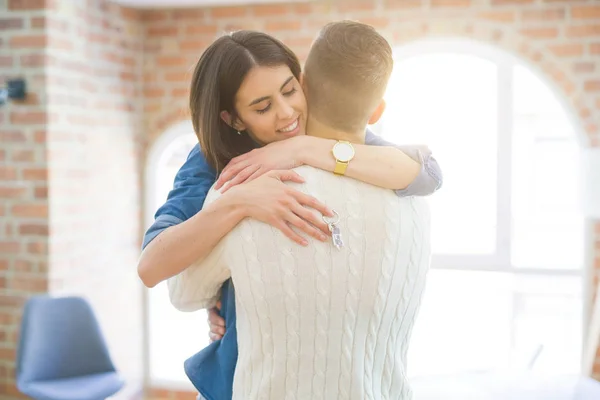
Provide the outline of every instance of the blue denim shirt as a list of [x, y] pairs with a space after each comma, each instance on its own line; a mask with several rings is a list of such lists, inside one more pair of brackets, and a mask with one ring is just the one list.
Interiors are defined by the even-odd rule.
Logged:
[[[226, 320], [226, 332], [222, 339], [214, 342], [184, 362], [184, 369], [189, 379], [204, 398], [208, 400], [228, 400], [232, 398], [233, 378], [238, 355], [234, 288], [231, 279], [224, 283], [221, 292], [221, 316]], [[176, 175], [173, 188], [169, 193], [166, 203], [159, 208], [155, 215], [155, 221], [145, 233], [142, 248], [146, 247], [156, 236], [169, 227], [180, 223], [190, 218], [201, 210], [208, 191], [216, 180], [216, 172], [207, 162], [198, 144], [190, 152], [186, 161]], [[398, 146], [386, 141], [367, 130], [365, 144], [370, 145], [396, 147], [421, 164], [421, 172], [407, 188], [395, 191], [398, 196], [409, 196], [414, 195], [423, 196], [431, 194], [441, 187], [442, 175], [439, 165], [427, 148], [416, 146]]]

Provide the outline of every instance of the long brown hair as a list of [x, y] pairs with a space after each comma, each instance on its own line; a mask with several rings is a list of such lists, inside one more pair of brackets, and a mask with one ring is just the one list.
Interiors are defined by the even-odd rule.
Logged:
[[243, 30], [231, 33], [218, 39], [207, 48], [198, 61], [193, 75], [190, 93], [190, 110], [194, 129], [208, 163], [219, 173], [233, 157], [246, 153], [257, 146], [247, 134], [238, 135], [236, 131], [222, 120], [220, 116], [222, 110], [230, 113], [233, 121], [238, 117], [234, 106], [236, 94], [248, 72], [256, 66], [266, 66], [271, 67], [287, 65], [298, 80], [301, 72], [301, 66], [295, 54], [281, 42], [267, 34], [254, 31]]

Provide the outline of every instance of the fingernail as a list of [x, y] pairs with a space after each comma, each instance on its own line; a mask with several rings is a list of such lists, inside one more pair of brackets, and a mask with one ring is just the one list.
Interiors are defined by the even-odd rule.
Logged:
[[303, 239], [302, 244], [303, 246], [307, 246], [308, 245], [308, 241], [304, 240]]
[[323, 234], [322, 233], [319, 237], [321, 241], [326, 241], [327, 239], [327, 237]]

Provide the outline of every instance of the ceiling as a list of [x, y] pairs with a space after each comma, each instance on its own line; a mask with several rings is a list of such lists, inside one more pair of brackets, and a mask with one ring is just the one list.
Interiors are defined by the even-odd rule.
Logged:
[[233, 5], [267, 4], [278, 3], [306, 2], [311, 0], [112, 0], [112, 2], [126, 6], [137, 8], [149, 9], [156, 8], [194, 7], [224, 6]]

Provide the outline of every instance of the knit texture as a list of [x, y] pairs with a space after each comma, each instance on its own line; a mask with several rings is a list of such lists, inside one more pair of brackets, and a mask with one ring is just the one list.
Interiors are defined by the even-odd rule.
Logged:
[[[390, 191], [303, 165], [295, 170], [307, 180], [304, 184], [288, 184], [313, 196], [337, 211], [340, 216], [339, 224], [345, 245], [340, 251], [329, 241], [324, 244], [313, 239], [307, 247], [296, 245], [275, 228], [254, 220], [246, 219], [227, 235], [204, 261], [196, 263], [168, 282], [171, 301], [179, 310], [190, 311], [213, 306], [217, 299], [221, 283], [231, 275], [236, 291], [236, 298], [239, 357], [234, 379], [233, 399], [412, 399], [412, 394], [406, 376], [406, 356], [411, 333], [420, 303], [430, 262], [430, 218], [427, 200], [419, 197], [400, 198]], [[210, 190], [205, 205], [217, 199], [218, 192]]]

